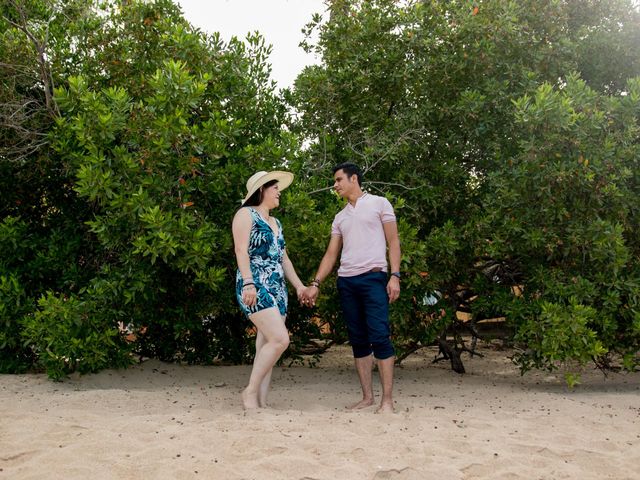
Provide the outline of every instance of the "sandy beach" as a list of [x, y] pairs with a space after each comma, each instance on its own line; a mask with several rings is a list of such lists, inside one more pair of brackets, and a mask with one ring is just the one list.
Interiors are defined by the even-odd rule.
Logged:
[[344, 479], [640, 479], [640, 374], [610, 374], [606, 379], [598, 370], [584, 370], [581, 386], [569, 391], [561, 375], [535, 371], [522, 377], [504, 352], [487, 345], [480, 348], [483, 358], [463, 356], [468, 373], [461, 376], [452, 372], [446, 363], [432, 364], [435, 351], [429, 348], [410, 356], [396, 372], [396, 414], [374, 414], [374, 406], [354, 413], [343, 408], [359, 397], [359, 389], [348, 347], [333, 347], [316, 366], [276, 367], [269, 409], [244, 412], [238, 395], [249, 377], [250, 366], [183, 366], [150, 360], [127, 369], [71, 378], [57, 384], [38, 374], [0, 376], [0, 479], [302, 479], [331, 480]]

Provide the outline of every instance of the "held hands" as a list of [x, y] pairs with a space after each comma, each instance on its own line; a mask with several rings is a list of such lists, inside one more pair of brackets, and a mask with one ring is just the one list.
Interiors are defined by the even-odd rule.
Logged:
[[300, 304], [305, 305], [306, 305], [306, 296], [305, 298], [307, 287], [303, 284], [300, 285], [300, 286], [296, 288], [296, 292], [298, 300], [299, 300]]
[[298, 288], [298, 298], [301, 304], [305, 306], [311, 307], [315, 306], [315, 302], [316, 302], [319, 291], [318, 287], [314, 285], [310, 285], [312, 286], [306, 287], [302, 286]]
[[[308, 287], [301, 285], [296, 289], [297, 297], [301, 304], [310, 307], [315, 306], [315, 302], [319, 291], [317, 287], [313, 286]], [[249, 307], [255, 306], [257, 299], [257, 291], [253, 283], [246, 283], [242, 289], [242, 302]]]

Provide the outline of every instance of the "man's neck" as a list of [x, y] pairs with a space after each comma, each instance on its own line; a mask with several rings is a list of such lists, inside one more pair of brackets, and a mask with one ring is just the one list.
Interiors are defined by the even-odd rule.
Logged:
[[355, 206], [357, 201], [366, 193], [359, 188], [347, 197], [349, 203], [353, 206]]

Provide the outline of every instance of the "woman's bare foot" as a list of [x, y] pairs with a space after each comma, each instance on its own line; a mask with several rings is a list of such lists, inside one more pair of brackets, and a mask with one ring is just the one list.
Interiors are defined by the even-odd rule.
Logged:
[[258, 398], [259, 407], [262, 408], [268, 408], [267, 395], [265, 392], [261, 391], [260, 392], [257, 398]]
[[372, 398], [370, 399], [363, 399], [360, 401], [352, 405], [345, 407], [349, 410], [356, 410], [366, 408], [374, 404], [374, 399]]
[[250, 409], [255, 409], [260, 408], [258, 397], [256, 393], [251, 393], [244, 389], [241, 395], [243, 406], [245, 410]]

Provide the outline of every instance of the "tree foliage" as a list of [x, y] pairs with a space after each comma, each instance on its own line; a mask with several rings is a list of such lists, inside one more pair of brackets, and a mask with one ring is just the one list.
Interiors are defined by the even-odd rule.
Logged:
[[[229, 225], [244, 191], [243, 181], [258, 169], [288, 168], [298, 181], [284, 193], [278, 215], [284, 226], [289, 254], [303, 279], [313, 274], [328, 242], [331, 220], [343, 203], [329, 191], [332, 165], [351, 160], [364, 166], [367, 190], [387, 196], [396, 208], [402, 245], [403, 294], [392, 310], [393, 338], [400, 358], [435, 341], [456, 371], [464, 371], [459, 353], [472, 349], [461, 333], [482, 337], [481, 320], [503, 316], [514, 333], [522, 370], [593, 361], [607, 368], [618, 353], [626, 369], [637, 368], [640, 339], [640, 282], [638, 229], [640, 84], [639, 13], [631, 0], [495, 1], [328, 1], [325, 19], [317, 14], [305, 28], [309, 38], [302, 45], [321, 60], [298, 76], [294, 87], [279, 94], [270, 78], [269, 49], [258, 33], [226, 42], [191, 27], [171, 0], [120, 2], [6, 0], [0, 6], [0, 193], [0, 371], [20, 371], [37, 366], [57, 379], [72, 371], [86, 372], [129, 363], [132, 350], [145, 356], [199, 363], [248, 361], [252, 355], [250, 325], [234, 303], [235, 262]], [[297, 350], [311, 338], [346, 341], [333, 283], [325, 281], [316, 310], [304, 309], [291, 300], [288, 322]], [[458, 320], [462, 311], [472, 320]]]
[[[126, 363], [131, 348], [143, 355], [191, 362], [246, 361], [251, 355], [249, 325], [236, 306], [233, 291], [235, 267], [229, 226], [244, 189], [243, 181], [256, 170], [278, 167], [286, 161], [293, 170], [298, 161], [292, 135], [282, 128], [287, 109], [276, 96], [266, 60], [270, 49], [258, 34], [250, 34], [245, 42], [234, 39], [227, 43], [191, 28], [172, 1], [101, 4], [36, 2], [23, 6], [27, 28], [34, 30], [41, 16], [47, 18], [47, 51], [57, 115], [39, 127], [46, 135], [46, 144], [19, 159], [6, 155], [2, 163], [12, 181], [2, 185], [11, 201], [3, 206], [2, 245], [2, 290], [7, 300], [7, 337], [1, 346], [3, 357], [14, 358], [18, 349], [25, 365], [34, 357], [55, 378], [77, 369], [83, 372]], [[12, 9], [3, 12], [20, 47], [28, 44], [28, 37], [11, 21]], [[305, 318], [289, 317], [299, 339], [308, 334]], [[37, 90], [39, 79], [34, 75], [29, 79]], [[288, 216], [293, 218], [298, 212], [293, 205]], [[14, 88], [11, 95], [28, 95]], [[8, 363], [2, 370], [16, 370]]]
[[[403, 268], [407, 273], [402, 298], [394, 313], [394, 339], [402, 354], [437, 340], [445, 357], [451, 359], [455, 370], [464, 371], [458, 355], [468, 348], [459, 332], [478, 334], [480, 320], [506, 316], [524, 352], [516, 358], [524, 371], [532, 366], [554, 368], [560, 363], [593, 358], [600, 365], [608, 364], [608, 353], [621, 352], [629, 369], [637, 361], [638, 339], [633, 318], [637, 318], [638, 250], [634, 234], [637, 228], [637, 82], [626, 79], [640, 73], [636, 44], [640, 14], [631, 1], [584, 1], [398, 2], [382, 0], [355, 2], [330, 1], [324, 19], [318, 14], [307, 27], [306, 49], [323, 59], [320, 65], [306, 68], [286, 98], [300, 113], [294, 128], [310, 140], [308, 171], [327, 171], [329, 165], [348, 160], [364, 165], [369, 189], [398, 200], [399, 215], [415, 234], [403, 234]], [[574, 332], [573, 343], [558, 341], [561, 332]], [[469, 322], [457, 321], [461, 311], [472, 315]]]

